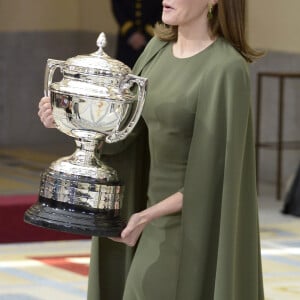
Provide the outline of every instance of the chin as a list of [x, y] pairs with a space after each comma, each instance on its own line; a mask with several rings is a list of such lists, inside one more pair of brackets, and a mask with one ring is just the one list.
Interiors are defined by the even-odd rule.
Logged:
[[166, 18], [162, 17], [162, 22], [167, 25], [172, 26], [177, 26], [178, 25], [176, 21], [175, 23], [175, 21], [170, 19], [171, 18], [164, 17]]

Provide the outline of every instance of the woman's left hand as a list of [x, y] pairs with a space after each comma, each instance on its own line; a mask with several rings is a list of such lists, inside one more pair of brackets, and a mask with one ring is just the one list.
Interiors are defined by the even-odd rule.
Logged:
[[110, 239], [116, 242], [124, 243], [125, 244], [132, 247], [135, 246], [141, 234], [147, 223], [144, 218], [143, 218], [141, 213], [134, 213], [130, 218], [127, 224], [127, 225], [121, 233], [121, 237], [111, 237]]

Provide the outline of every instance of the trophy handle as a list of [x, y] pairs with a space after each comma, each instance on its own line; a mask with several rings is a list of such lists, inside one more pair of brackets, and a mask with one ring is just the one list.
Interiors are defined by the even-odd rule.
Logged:
[[52, 82], [53, 76], [56, 69], [59, 68], [61, 69], [63, 64], [64, 64], [64, 61], [60, 60], [48, 59], [47, 62], [45, 71], [44, 84], [44, 95], [48, 97], [50, 96], [49, 89], [50, 85]]
[[138, 90], [137, 95], [138, 93], [137, 105], [134, 112], [131, 117], [130, 122], [129, 120], [128, 124], [123, 130], [119, 131], [117, 130], [111, 134], [107, 136], [105, 141], [108, 143], [112, 143], [117, 142], [126, 138], [132, 131], [136, 125], [141, 115], [145, 100], [146, 93], [147, 89], [147, 84], [148, 80], [145, 78], [131, 74], [130, 74], [126, 77], [126, 81], [123, 84], [123, 89], [126, 89], [131, 87], [134, 83], [138, 85]]

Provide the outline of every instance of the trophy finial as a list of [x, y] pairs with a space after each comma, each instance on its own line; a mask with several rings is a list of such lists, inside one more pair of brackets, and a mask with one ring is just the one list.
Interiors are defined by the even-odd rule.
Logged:
[[106, 46], [107, 42], [106, 38], [105, 33], [101, 32], [99, 35], [99, 36], [97, 40], [97, 45], [99, 48], [98, 52], [101, 53], [103, 52], [103, 48]]

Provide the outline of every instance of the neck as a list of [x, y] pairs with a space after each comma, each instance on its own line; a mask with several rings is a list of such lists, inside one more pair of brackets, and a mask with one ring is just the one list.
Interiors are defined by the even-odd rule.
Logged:
[[180, 58], [184, 58], [189, 57], [198, 53], [202, 51], [210, 45], [215, 41], [215, 37], [213, 37], [210, 31], [207, 20], [206, 18], [203, 22], [198, 22], [194, 26], [190, 25], [186, 26], [178, 26], [178, 38], [174, 45], [173, 50], [175, 56]]

